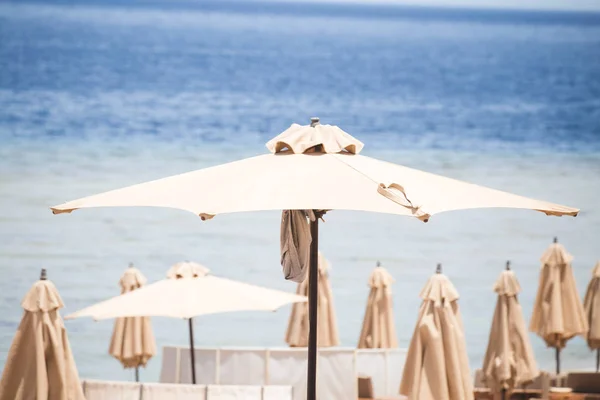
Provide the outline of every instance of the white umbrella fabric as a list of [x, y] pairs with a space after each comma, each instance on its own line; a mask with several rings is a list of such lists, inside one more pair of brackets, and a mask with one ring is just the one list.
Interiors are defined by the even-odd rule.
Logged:
[[310, 328], [307, 382], [308, 400], [316, 400], [317, 315], [316, 301], [318, 292], [317, 272], [318, 248], [318, 220], [326, 210], [356, 210], [411, 216], [427, 222], [432, 215], [446, 211], [490, 207], [533, 209], [549, 215], [577, 215], [578, 209], [527, 198], [359, 155], [364, 144], [336, 126], [321, 125], [318, 118], [313, 118], [310, 125], [302, 126], [295, 124], [266, 144], [271, 153], [132, 186], [64, 203], [51, 208], [54, 213], [67, 213], [80, 208], [132, 206], [165, 207], [189, 211], [205, 220], [213, 218], [216, 214], [268, 210], [315, 210], [317, 218], [310, 222], [311, 239], [309, 271], [314, 280], [310, 281]]
[[96, 320], [127, 317], [166, 317], [187, 319], [189, 325], [192, 378], [195, 384], [194, 347], [192, 317], [204, 315], [240, 311], [274, 311], [286, 304], [308, 301], [306, 297], [218, 277], [210, 275], [208, 269], [196, 263], [182, 262], [170, 268], [165, 279], [85, 308], [65, 317], [65, 319], [84, 317], [91, 317]]

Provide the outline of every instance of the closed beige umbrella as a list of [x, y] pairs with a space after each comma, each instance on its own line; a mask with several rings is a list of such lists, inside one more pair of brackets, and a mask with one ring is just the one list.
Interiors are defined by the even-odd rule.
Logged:
[[466, 349], [463, 325], [458, 303], [459, 294], [448, 278], [441, 273], [441, 269], [438, 265], [438, 273], [431, 277], [419, 295], [423, 300], [420, 310], [418, 319], [408, 351], [400, 387], [400, 394], [408, 396], [409, 400], [473, 400], [474, 396]]
[[74, 359], [70, 347], [65, 327], [58, 310], [65, 306], [54, 284], [46, 279], [45, 270], [42, 270], [41, 279], [35, 283], [26, 295], [21, 304], [25, 311], [20, 324], [9, 351], [0, 383], [0, 400], [85, 400]]
[[517, 296], [521, 289], [515, 274], [511, 271], [507, 262], [506, 270], [501, 273], [494, 286], [494, 290], [498, 295], [497, 302], [490, 333], [489, 341], [482, 368], [483, 379], [487, 386], [497, 393], [501, 391], [503, 396], [515, 387], [527, 384], [533, 381], [539, 374], [529, 338], [524, 317]]
[[378, 261], [376, 267], [371, 274], [369, 280], [370, 293], [369, 294], [359, 341], [358, 348], [398, 348], [394, 318], [391, 286], [394, 282], [393, 278], [385, 268], [381, 267]]
[[[365, 145], [336, 126], [319, 124], [319, 118], [312, 118], [310, 125], [301, 126], [296, 123], [266, 144], [270, 154], [262, 155], [86, 197], [52, 207], [53, 214], [68, 213], [81, 208], [104, 207], [164, 207], [186, 210], [208, 221], [218, 214], [267, 210], [313, 210], [317, 217], [310, 221], [310, 237], [309, 268], [317, 277], [319, 218], [328, 210], [356, 210], [410, 216], [426, 222], [433, 215], [447, 211], [490, 207], [531, 209], [549, 215], [578, 215], [579, 209], [531, 199], [359, 155]], [[317, 306], [310, 307], [311, 323], [308, 351], [307, 378], [307, 400], [316, 400], [317, 326]], [[318, 295], [318, 279], [314, 279], [309, 298], [315, 300]]]
[[[319, 251], [318, 262], [319, 270], [318, 279], [318, 347], [332, 347], [340, 344], [332, 292], [328, 276], [329, 270], [329, 263]], [[309, 325], [309, 304], [306, 302], [294, 304], [289, 319], [285, 340], [288, 345], [292, 347], [308, 347]], [[301, 296], [307, 296], [309, 289], [309, 275], [303, 282], [298, 284], [296, 293]]]
[[588, 285], [584, 301], [584, 306], [589, 328], [587, 336], [587, 341], [589, 348], [596, 351], [596, 371], [600, 371], [600, 260], [594, 267], [592, 275], [592, 279]]
[[548, 347], [556, 348], [556, 374], [560, 373], [560, 350], [565, 347], [568, 340], [578, 335], [585, 335], [589, 329], [583, 306], [577, 288], [571, 265], [573, 257], [566, 250], [555, 238], [553, 244], [546, 250], [541, 259], [542, 264], [538, 290], [530, 323], [530, 331], [534, 332], [543, 339]]
[[[115, 358], [120, 361], [124, 368], [135, 368], [135, 374], [136, 382], [139, 381], [139, 366], [145, 366], [149, 359], [155, 355], [156, 351], [156, 346], [150, 319], [149, 317], [122, 317], [116, 319], [109, 348], [109, 353]], [[146, 279], [141, 272], [130, 263], [130, 266], [123, 274], [119, 282], [121, 289], [121, 294], [127, 293], [141, 287], [146, 283]]]

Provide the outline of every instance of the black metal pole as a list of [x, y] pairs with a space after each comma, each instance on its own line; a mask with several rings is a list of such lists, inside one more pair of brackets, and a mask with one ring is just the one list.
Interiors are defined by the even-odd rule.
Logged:
[[318, 223], [319, 215], [316, 215], [315, 220], [310, 222], [311, 240], [310, 250], [309, 281], [309, 297], [308, 301], [309, 309], [309, 331], [308, 354], [307, 379], [307, 400], [316, 400], [316, 379], [317, 357], [317, 328], [318, 294]]
[[195, 364], [194, 345], [193, 324], [193, 319], [189, 317], [188, 322], [189, 328], [190, 350], [191, 373], [192, 377], [192, 384], [196, 384]]
[[138, 382], [139, 382], [139, 367], [136, 367], [135, 370], [135, 381]]
[[600, 349], [597, 349], [596, 354], [596, 372], [600, 372]]
[[557, 375], [560, 374], [560, 347], [559, 349], [557, 346], [555, 355], [556, 361], [556, 373]]

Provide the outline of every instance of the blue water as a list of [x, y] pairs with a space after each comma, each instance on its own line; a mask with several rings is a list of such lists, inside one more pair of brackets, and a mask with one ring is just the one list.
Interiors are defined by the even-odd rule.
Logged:
[[[574, 269], [581, 296], [597, 258], [600, 218], [600, 14], [431, 9], [365, 5], [237, 2], [0, 2], [0, 362], [2, 366], [21, 315], [19, 301], [44, 266], [64, 297], [67, 313], [118, 293], [117, 280], [130, 260], [152, 280], [161, 279], [170, 265], [185, 258], [201, 262], [216, 274], [290, 291], [295, 287], [282, 279], [278, 262], [278, 213], [225, 215], [207, 223], [175, 210], [88, 210], [68, 216], [52, 216], [46, 207], [88, 194], [265, 152], [264, 143], [294, 122], [305, 123], [315, 115], [350, 132], [366, 143], [363, 154], [534, 197], [583, 208], [579, 218], [551, 218], [528, 211], [484, 210], [442, 214], [426, 225], [406, 218], [344, 212], [329, 213], [321, 235], [321, 249], [334, 265], [331, 274], [343, 346], [354, 346], [358, 338], [370, 271], [378, 259], [396, 277], [395, 308], [401, 346], [408, 346], [419, 304], [418, 292], [439, 261], [460, 292], [471, 367], [479, 368], [485, 351], [495, 299], [491, 286], [507, 259], [511, 259], [524, 289], [520, 299], [528, 320], [536, 290], [539, 257], [554, 235], [575, 255]], [[282, 345], [289, 307], [274, 314], [250, 313], [212, 316], [196, 320], [196, 339], [199, 345]], [[112, 323], [77, 320], [66, 323], [81, 376], [96, 378], [131, 379], [106, 353]], [[185, 322], [156, 318], [154, 322], [158, 345], [187, 343]], [[563, 352], [564, 368], [592, 368], [595, 359], [578, 337]], [[531, 338], [540, 367], [552, 369], [553, 353], [533, 334]], [[144, 380], [157, 380], [161, 362], [158, 355], [141, 375]]]

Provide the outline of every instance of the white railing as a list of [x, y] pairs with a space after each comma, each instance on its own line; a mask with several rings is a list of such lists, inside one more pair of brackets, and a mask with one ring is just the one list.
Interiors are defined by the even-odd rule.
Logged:
[[218, 385], [201, 385], [157, 383], [139, 383], [95, 380], [84, 380], [82, 383], [86, 400], [289, 400], [293, 400], [292, 388], [288, 386]]
[[[262, 386], [269, 385], [293, 387], [293, 400], [305, 400], [307, 353], [306, 348], [196, 348], [194, 353], [197, 383], [207, 385], [239, 385]], [[371, 349], [367, 350], [350, 348], [320, 348], [318, 359], [318, 392], [319, 398], [331, 400], [345, 400], [357, 398], [357, 376], [370, 376], [372, 381], [375, 397], [397, 396], [406, 355], [406, 349]], [[187, 347], [165, 346], [163, 350], [162, 365], [160, 382], [186, 384], [191, 382], [190, 353]]]

